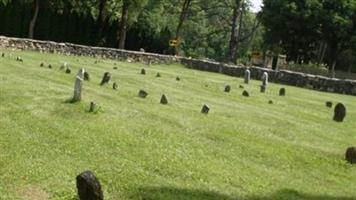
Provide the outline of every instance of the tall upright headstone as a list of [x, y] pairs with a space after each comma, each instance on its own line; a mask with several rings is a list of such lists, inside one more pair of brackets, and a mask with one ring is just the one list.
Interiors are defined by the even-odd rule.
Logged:
[[244, 82], [247, 84], [249, 84], [251, 73], [249, 69], [246, 69], [245, 71], [244, 78]]
[[82, 92], [82, 84], [84, 76], [85, 69], [84, 71], [84, 69], [80, 69], [77, 74], [75, 82], [74, 90], [74, 94], [73, 97], [72, 102], [76, 102], [81, 100]]
[[342, 103], [338, 103], [335, 107], [334, 111], [334, 115], [333, 120], [337, 122], [343, 122], [344, 119], [346, 115], [346, 108]]
[[268, 84], [268, 77], [269, 79], [268, 74], [267, 72], [264, 72], [262, 76], [262, 84], [263, 86], [267, 86]]

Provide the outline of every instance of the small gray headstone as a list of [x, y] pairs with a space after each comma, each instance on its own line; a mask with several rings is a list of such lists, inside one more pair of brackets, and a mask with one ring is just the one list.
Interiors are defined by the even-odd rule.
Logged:
[[164, 105], [168, 104], [168, 100], [166, 96], [163, 94], [161, 98], [160, 103]]
[[285, 96], [286, 94], [286, 89], [285, 88], [281, 88], [279, 91], [279, 96]]
[[84, 69], [80, 69], [77, 74], [74, 88], [74, 93], [73, 97], [72, 102], [76, 102], [81, 100], [82, 92], [82, 84], [85, 70]]
[[91, 171], [85, 171], [77, 176], [76, 179], [76, 184], [78, 192], [79, 200], [102, 200], [104, 199], [102, 190], [101, 185], [99, 181]]
[[334, 115], [333, 120], [337, 122], [343, 122], [344, 119], [346, 115], [346, 108], [342, 103], [338, 103], [335, 107], [334, 111]]
[[204, 104], [202, 108], [201, 113], [208, 114], [210, 110], [209, 106], [205, 104]]
[[267, 86], [268, 84], [268, 73], [266, 72], [264, 72], [262, 76], [262, 85]]
[[245, 89], [242, 94], [243, 96], [248, 97], [249, 97], [249, 94]]
[[351, 147], [347, 148], [345, 155], [345, 160], [349, 162], [351, 164], [356, 164], [356, 147]]
[[249, 69], [246, 69], [245, 72], [244, 76], [244, 80], [245, 84], [249, 84], [250, 78], [251, 73]]
[[331, 101], [328, 101], [324, 104], [326, 104], [326, 107], [331, 108], [332, 108], [333, 104]]
[[266, 86], [265, 85], [261, 85], [260, 87], [260, 91], [261, 93], [265, 93], [266, 91]]
[[144, 75], [146, 74], [146, 70], [145, 69], [141, 69], [141, 74]]
[[103, 76], [102, 80], [100, 84], [101, 86], [105, 84], [109, 83], [109, 82], [111, 78], [111, 74], [109, 72], [105, 72]]
[[231, 86], [230, 85], [226, 85], [224, 91], [225, 92], [229, 93], [231, 90]]
[[142, 90], [140, 90], [138, 94], [138, 96], [142, 98], [146, 98], [148, 95], [148, 93], [146, 91]]
[[113, 84], [113, 90], [117, 90], [118, 85], [117, 84], [115, 81]]

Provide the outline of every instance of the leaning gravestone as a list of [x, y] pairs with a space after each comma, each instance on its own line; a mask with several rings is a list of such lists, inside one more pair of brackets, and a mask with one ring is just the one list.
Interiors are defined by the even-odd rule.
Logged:
[[266, 72], [264, 72], [262, 76], [262, 85], [267, 86], [268, 84], [268, 73]]
[[86, 70], [84, 73], [84, 79], [85, 81], [89, 81], [90, 80], [90, 76], [88, 72]]
[[141, 74], [144, 75], [146, 74], [146, 70], [145, 69], [141, 69]]
[[138, 96], [142, 98], [146, 98], [148, 95], [148, 93], [146, 91], [142, 90], [140, 90]]
[[285, 88], [281, 88], [279, 91], [279, 96], [285, 96], [286, 95], [286, 91]]
[[78, 195], [80, 200], [102, 200], [104, 199], [102, 190], [101, 185], [99, 181], [91, 171], [85, 171], [77, 176], [76, 178], [76, 182], [78, 193]]
[[84, 69], [80, 69], [77, 74], [74, 88], [74, 93], [73, 97], [72, 102], [76, 102], [81, 100], [82, 92], [82, 84], [85, 70]]
[[117, 90], [118, 85], [117, 84], [115, 81], [113, 84], [113, 90]]
[[351, 164], [356, 164], [356, 147], [349, 147], [346, 151], [345, 156], [345, 160], [349, 162]]
[[346, 115], [346, 108], [342, 103], [338, 103], [335, 107], [334, 111], [334, 115], [333, 120], [337, 122], [343, 122], [344, 119]]
[[105, 84], [109, 83], [109, 82], [111, 78], [111, 74], [109, 72], [105, 72], [103, 76], [102, 80], [100, 84], [101, 86]]
[[205, 104], [204, 104], [202, 108], [201, 113], [206, 114], [208, 114], [210, 110], [209, 106]]
[[331, 101], [328, 101], [324, 104], [326, 104], [326, 107], [331, 108], [332, 108], [333, 104]]
[[245, 84], [249, 84], [250, 78], [251, 73], [249, 69], [246, 69], [245, 72], [244, 76], [244, 80]]
[[230, 85], [226, 85], [224, 91], [225, 92], [229, 93], [231, 90], [231, 86]]
[[160, 103], [164, 105], [168, 104], [168, 100], [166, 96], [163, 94], [161, 98]]
[[249, 97], [249, 94], [245, 89], [242, 94], [243, 96], [248, 97]]
[[260, 87], [260, 91], [261, 93], [265, 93], [266, 89], [266, 86], [265, 85], [261, 85]]

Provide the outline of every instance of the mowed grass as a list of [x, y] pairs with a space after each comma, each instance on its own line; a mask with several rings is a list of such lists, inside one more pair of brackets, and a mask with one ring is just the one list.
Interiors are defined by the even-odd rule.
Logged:
[[[305, 199], [326, 200], [356, 199], [356, 167], [344, 162], [344, 154], [347, 147], [356, 145], [356, 97], [326, 93], [275, 84], [270, 84], [266, 94], [259, 93], [259, 81], [254, 81], [249, 85], [243, 85], [243, 79], [188, 69], [180, 65], [154, 65], [147, 67], [142, 64], [92, 58], [0, 49], [6, 56], [0, 59], [0, 199], [77, 199], [75, 177], [84, 170], [91, 170], [97, 175], [103, 187], [105, 199], [121, 200], [126, 199], [146, 200], [221, 199], [272, 200], [276, 199], [295, 200]], [[73, 93], [75, 75], [80, 68], [85, 68], [90, 74], [91, 81], [84, 83], [82, 102], [74, 104], [66, 103]], [[325, 101], [342, 102], [347, 106], [347, 117], [343, 123], [332, 122], [333, 110], [325, 106]], [[118, 82], [118, 90], [114, 91], [110, 85], [98, 86], [105, 71], [112, 73], [112, 82]], [[101, 110], [95, 114], [88, 112], [90, 101], [96, 101]], [[58, 69], [63, 62], [68, 62], [73, 73], [67, 74]], [[200, 113], [203, 104], [208, 104], [211, 110], [208, 116]], [[137, 94], [141, 88], [150, 93], [146, 99], [139, 98]], [[158, 104], [163, 93], [168, 97], [169, 105]], [[284, 86], [288, 94], [284, 97], [278, 97], [278, 90]], [[250, 98], [242, 97], [240, 83], [250, 94]], [[226, 83], [233, 87], [230, 93], [223, 92]], [[145, 67], [148, 75], [141, 75], [140, 70]], [[24, 62], [16, 62], [16, 56], [21, 56]], [[161, 74], [161, 78], [155, 78], [157, 71]], [[43, 61], [46, 67], [39, 67]], [[49, 63], [54, 69], [47, 69]], [[179, 75], [181, 81], [174, 80]], [[272, 99], [274, 104], [267, 104]]]

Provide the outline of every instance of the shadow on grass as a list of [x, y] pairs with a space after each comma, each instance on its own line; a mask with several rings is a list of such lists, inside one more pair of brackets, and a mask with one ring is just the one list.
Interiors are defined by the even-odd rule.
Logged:
[[203, 191], [197, 190], [179, 189], [175, 188], [168, 188], [162, 187], [164, 188], [140, 188], [140, 195], [143, 200], [356, 200], [356, 197], [349, 198], [340, 196], [336, 197], [323, 195], [315, 195], [302, 193], [291, 189], [285, 189], [281, 190], [270, 196], [244, 196], [238, 197], [225, 195], [214, 192]]

